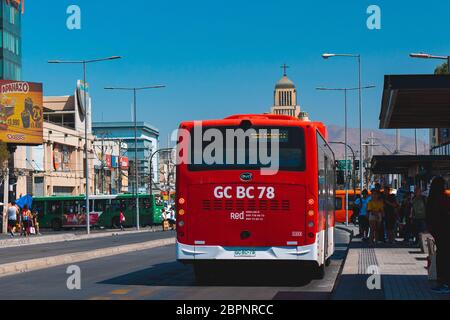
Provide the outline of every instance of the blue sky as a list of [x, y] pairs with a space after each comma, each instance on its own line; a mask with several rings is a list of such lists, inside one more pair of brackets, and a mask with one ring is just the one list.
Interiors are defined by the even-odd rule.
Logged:
[[[27, 0], [23, 23], [23, 76], [24, 80], [44, 82], [45, 95], [67, 95], [73, 93], [76, 80], [82, 76], [81, 66], [50, 65], [45, 62], [50, 59], [77, 59], [121, 55], [124, 59], [89, 66], [88, 79], [93, 100], [94, 120], [114, 121], [131, 120], [131, 94], [105, 91], [104, 86], [166, 84], [166, 89], [140, 93], [138, 118], [149, 122], [161, 130], [161, 140], [182, 121], [223, 117], [237, 113], [259, 113], [268, 111], [272, 104], [274, 84], [283, 75], [279, 65], [290, 64], [289, 76], [297, 85], [302, 107], [314, 119], [330, 124], [342, 125], [343, 97], [338, 93], [316, 92], [316, 86], [357, 86], [356, 60], [337, 58], [326, 61], [321, 58], [322, 52], [343, 52], [360, 53], [363, 58], [364, 84], [375, 84], [377, 88], [364, 94], [364, 127], [377, 128], [384, 74], [431, 73], [438, 62], [408, 58], [408, 53], [421, 51], [439, 54], [450, 54], [450, 44], [448, 40], [450, 2], [443, 0], [416, 1], [384, 0], [308, 1], [226, 0], [158, 1], [141, 0], [133, 1], [106, 0], [52, 1], [51, 5]], [[380, 5], [382, 12], [382, 30], [370, 31], [366, 26], [366, 8], [372, 4]], [[82, 30], [71, 31], [66, 28], [66, 9], [71, 3], [81, 7]], [[350, 96], [351, 126], [358, 127], [356, 94]]]

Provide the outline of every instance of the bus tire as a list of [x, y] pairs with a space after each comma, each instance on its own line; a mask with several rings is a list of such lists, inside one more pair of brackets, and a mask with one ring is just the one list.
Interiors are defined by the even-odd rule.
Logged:
[[113, 229], [118, 229], [120, 225], [120, 218], [118, 217], [113, 217], [111, 221], [111, 225]]
[[328, 267], [332, 264], [331, 263], [332, 261], [330, 256], [325, 262], [325, 266]]
[[314, 272], [314, 279], [319, 280], [320, 280], [324, 279], [325, 275], [325, 264], [320, 265], [322, 266], [316, 266]]
[[62, 225], [61, 220], [57, 219], [54, 219], [51, 224], [52, 229], [55, 231], [60, 231], [62, 227]]

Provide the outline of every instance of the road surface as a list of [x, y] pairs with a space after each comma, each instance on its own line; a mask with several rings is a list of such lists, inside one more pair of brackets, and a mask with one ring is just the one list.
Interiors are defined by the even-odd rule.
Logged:
[[[349, 233], [341, 230], [336, 230], [336, 253], [324, 279], [320, 280], [312, 280], [309, 276], [301, 277], [300, 281], [293, 281], [269, 270], [260, 270], [244, 275], [234, 274], [214, 284], [200, 286], [195, 283], [192, 267], [178, 263], [175, 258], [175, 245], [87, 261], [78, 264], [81, 271], [81, 290], [68, 290], [67, 285], [67, 280], [69, 276], [66, 272], [68, 266], [62, 266], [0, 278], [0, 299], [48, 299], [69, 300], [76, 299], [99, 300], [122, 300], [139, 299], [170, 300], [235, 300], [304, 299], [329, 299], [345, 256], [350, 238]], [[139, 236], [132, 236], [130, 241], [136, 241]], [[163, 237], [167, 237], [170, 233], [158, 233]], [[91, 245], [97, 241], [105, 244], [104, 239], [93, 241]], [[110, 244], [117, 245], [114, 240], [110, 240]], [[127, 242], [123, 237], [120, 244]], [[28, 252], [30, 247], [23, 250]]]

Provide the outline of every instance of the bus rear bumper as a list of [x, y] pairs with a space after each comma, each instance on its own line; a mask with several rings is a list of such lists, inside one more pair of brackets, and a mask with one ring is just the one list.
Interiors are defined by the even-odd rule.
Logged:
[[187, 245], [177, 242], [176, 246], [177, 250], [177, 260], [181, 262], [188, 263], [198, 261], [241, 261], [253, 261], [274, 260], [297, 261], [308, 261], [319, 262], [319, 257], [318, 248], [317, 244], [298, 247], [293, 246], [289, 247], [232, 247], [213, 246], [199, 245], [195, 246]]

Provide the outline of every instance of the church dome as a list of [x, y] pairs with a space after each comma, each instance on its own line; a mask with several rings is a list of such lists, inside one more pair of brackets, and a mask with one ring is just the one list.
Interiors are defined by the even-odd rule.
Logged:
[[295, 89], [295, 85], [294, 84], [287, 76], [283, 76], [277, 83], [275, 87], [275, 89]]

